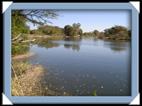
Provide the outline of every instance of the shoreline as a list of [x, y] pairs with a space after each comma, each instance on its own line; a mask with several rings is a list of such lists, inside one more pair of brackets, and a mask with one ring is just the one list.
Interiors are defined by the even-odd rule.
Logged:
[[[42, 91], [43, 92], [41, 88], [42, 88], [42, 85], [40, 83], [42, 78], [44, 74], [44, 70], [42, 66], [40, 65], [33, 65], [21, 62], [18, 62], [14, 64], [13, 71], [15, 71], [13, 75], [12, 76], [12, 86], [11, 84], [12, 88], [12, 95], [15, 96], [31, 96], [42, 95]], [[24, 67], [24, 68], [22, 67], [23, 65]]]
[[28, 53], [22, 54], [17, 55], [13, 56], [12, 57], [13, 60], [18, 60], [28, 58], [35, 55], [35, 53], [29, 52]]
[[[11, 79], [12, 77], [11, 82], [11, 88], [12, 88], [11, 90], [12, 96], [57, 96], [61, 95], [68, 96], [69, 94], [65, 92], [63, 92], [63, 94], [59, 91], [54, 90], [50, 88], [49, 87], [45, 81], [45, 79], [44, 79], [46, 76], [48, 69], [46, 72], [43, 66], [42, 65], [38, 65], [32, 64], [26, 62], [20, 61], [12, 60], [12, 70], [11, 70], [12, 72]], [[25, 55], [18, 55], [18, 59], [16, 56], [16, 59], [21, 60], [21, 56], [23, 58], [30, 56], [32, 56], [31, 54], [27, 56], [27, 54]]]

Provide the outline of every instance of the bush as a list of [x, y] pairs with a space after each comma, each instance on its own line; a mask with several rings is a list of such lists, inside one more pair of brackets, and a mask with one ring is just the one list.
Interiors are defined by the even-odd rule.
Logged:
[[24, 54], [25, 53], [29, 51], [29, 45], [27, 44], [22, 44], [24, 45], [20, 44], [16, 43], [18, 44], [13, 44], [12, 47], [12, 55]]

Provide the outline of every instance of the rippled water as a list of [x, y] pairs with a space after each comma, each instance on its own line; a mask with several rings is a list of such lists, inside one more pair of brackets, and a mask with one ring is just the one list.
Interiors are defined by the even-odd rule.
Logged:
[[29, 59], [30, 63], [35, 64], [40, 64], [46, 69], [47, 73], [45, 76], [45, 84], [47, 84], [50, 89], [53, 89], [62, 92], [66, 92], [70, 94], [70, 95], [77, 96], [83, 95], [84, 96], [93, 96], [95, 91], [98, 96], [118, 96], [122, 95], [126, 96], [131, 95], [131, 81], [130, 77], [131, 75], [131, 71], [130, 66], [131, 68], [130, 47], [130, 42], [107, 41], [90, 39], [81, 39], [79, 40], [62, 40], [42, 42], [37, 44], [33, 44], [30, 48], [30, 51], [35, 53], [35, 56], [34, 56]]

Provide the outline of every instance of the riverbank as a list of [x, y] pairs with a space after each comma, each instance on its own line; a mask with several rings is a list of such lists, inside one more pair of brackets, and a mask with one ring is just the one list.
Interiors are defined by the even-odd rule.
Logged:
[[41, 65], [32, 65], [28, 63], [20, 62], [14, 62], [12, 65], [12, 79], [11, 84], [12, 82], [12, 87], [11, 87], [12, 89], [11, 94], [12, 92], [12, 96], [57, 96], [62, 95], [66, 96], [69, 95], [65, 92], [62, 94], [61, 92], [52, 90], [45, 84], [44, 79], [45, 76], [44, 76], [46, 73]]
[[30, 38], [28, 39], [37, 39], [35, 40], [39, 39], [43, 39], [54, 40], [59, 40], [64, 38], [64, 35], [50, 35], [52, 36], [48, 35], [37, 35], [33, 34], [35, 35], [32, 34], [27, 36]]
[[[46, 70], [40, 65], [34, 65], [27, 62], [21, 61], [21, 57], [23, 59], [29, 57], [27, 56], [31, 56], [30, 52], [29, 54], [26, 54], [14, 56], [14, 60], [12, 57], [12, 69], [11, 88], [12, 88], [11, 90], [12, 96], [57, 96], [62, 95], [66, 96], [70, 94], [65, 93], [67, 92], [62, 93], [58, 91], [51, 90], [46, 83], [44, 79], [46, 74], [48, 73], [48, 70]], [[33, 53], [32, 54], [33, 56]]]
[[23, 59], [28, 58], [35, 55], [34, 53], [28, 52], [29, 53], [21, 54], [13, 56], [12, 57], [13, 60], [19, 60]]
[[12, 66], [12, 83], [11, 81], [12, 85], [12, 96], [30, 96], [39, 95], [43, 95], [42, 93], [43, 89], [42, 91], [42, 85], [40, 84], [41, 78], [42, 78], [44, 74], [44, 70], [43, 70], [42, 66], [38, 65], [31, 65], [27, 63], [21, 62], [16, 62], [16, 63], [14, 62]]

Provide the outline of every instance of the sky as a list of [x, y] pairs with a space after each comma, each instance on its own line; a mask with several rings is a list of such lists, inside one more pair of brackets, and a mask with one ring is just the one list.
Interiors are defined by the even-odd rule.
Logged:
[[[96, 30], [101, 31], [102, 31], [107, 28], [109, 28], [116, 25], [119, 25], [127, 27], [129, 29], [131, 29], [131, 24], [130, 11], [124, 10], [57, 10], [56, 12], [58, 15], [57, 19], [48, 19], [53, 23], [48, 25], [58, 26], [62, 28], [64, 28], [65, 25], [72, 25], [74, 23], [79, 23], [81, 24], [81, 28], [83, 31], [84, 32], [88, 32]], [[32, 29], [36, 29], [38, 27], [31, 25], [33, 24], [29, 24], [31, 30]]]

